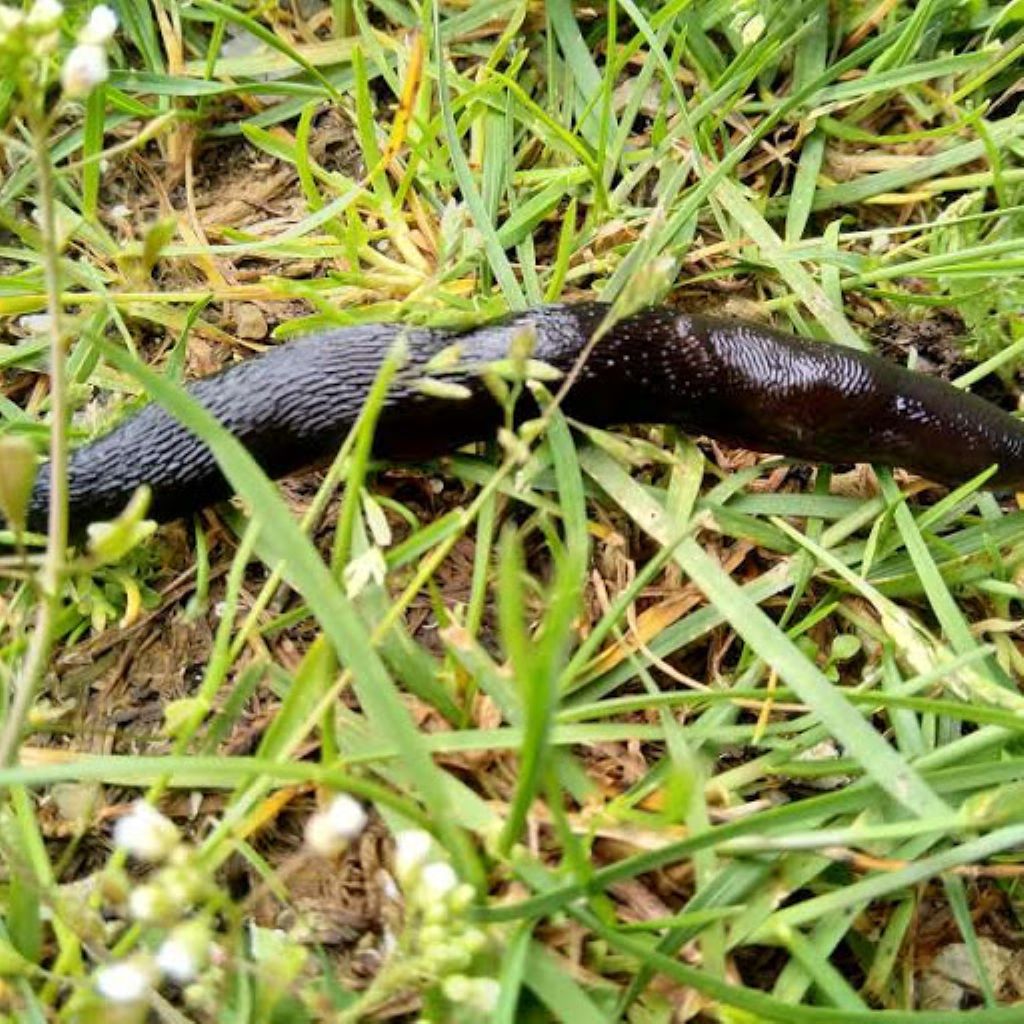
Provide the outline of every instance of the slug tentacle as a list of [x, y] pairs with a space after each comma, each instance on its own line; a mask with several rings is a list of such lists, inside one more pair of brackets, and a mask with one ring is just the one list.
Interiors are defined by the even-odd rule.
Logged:
[[[635, 422], [672, 422], [691, 432], [811, 461], [870, 462], [904, 467], [944, 483], [957, 483], [998, 463], [993, 487], [1024, 486], [1024, 423], [971, 394], [875, 357], [831, 344], [808, 341], [761, 326], [655, 308], [621, 320], [595, 345], [565, 399], [568, 414], [596, 425]], [[384, 358], [401, 335], [409, 356], [386, 398], [375, 439], [376, 453], [393, 458], [425, 458], [492, 435], [504, 415], [480, 376], [479, 366], [507, 358], [511, 343], [527, 329], [534, 334], [533, 358], [569, 373], [607, 313], [606, 305], [589, 303], [540, 307], [464, 332], [378, 324], [343, 328], [299, 339], [189, 386], [190, 393], [240, 439], [270, 476], [282, 476], [332, 455], [352, 427]], [[71, 454], [69, 496], [73, 529], [118, 514], [138, 486], [147, 483], [153, 492], [152, 517], [165, 522], [227, 497], [231, 490], [206, 446], [160, 407], [150, 406]], [[50, 476], [43, 466], [28, 510], [30, 529], [44, 529]], [[444, 364], [439, 379], [458, 388], [424, 388], [423, 379], [437, 372], [434, 360]], [[459, 362], [451, 368], [441, 354], [457, 341]]]

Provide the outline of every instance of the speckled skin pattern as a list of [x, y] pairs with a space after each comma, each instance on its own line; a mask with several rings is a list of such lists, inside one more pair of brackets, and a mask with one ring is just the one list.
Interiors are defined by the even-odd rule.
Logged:
[[[991, 404], [944, 383], [844, 347], [804, 340], [760, 326], [655, 308], [620, 321], [595, 346], [564, 403], [567, 414], [595, 425], [636, 422], [673, 422], [686, 430], [760, 450], [820, 462], [869, 462], [905, 467], [943, 483], [959, 482], [998, 462], [994, 487], [1024, 486], [1024, 424]], [[481, 365], [508, 357], [510, 341], [524, 330], [536, 332], [532, 357], [568, 372], [608, 310], [599, 303], [541, 307], [463, 333], [380, 324], [344, 328], [298, 339], [189, 386], [189, 392], [243, 442], [271, 477], [283, 475], [331, 456], [352, 426], [385, 355], [402, 335], [409, 354], [388, 395], [374, 442], [378, 455], [399, 459], [426, 458], [492, 435], [503, 413], [478, 374]], [[70, 464], [70, 512], [73, 529], [117, 515], [139, 484], [152, 488], [151, 516], [164, 522], [228, 497], [229, 488], [207, 447], [155, 404], [124, 421], [109, 433], [73, 451]], [[32, 529], [44, 527], [50, 480], [44, 465], [33, 493], [29, 518]], [[471, 396], [459, 399], [430, 395], [421, 388], [424, 377], [464, 384]], [[455, 369], [427, 368], [428, 360], [455, 343], [461, 356]]]

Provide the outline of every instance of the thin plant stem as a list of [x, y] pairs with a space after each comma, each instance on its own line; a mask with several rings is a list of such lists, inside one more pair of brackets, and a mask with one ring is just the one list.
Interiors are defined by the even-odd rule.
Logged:
[[54, 204], [53, 171], [48, 143], [48, 125], [41, 99], [30, 101], [29, 123], [38, 177], [38, 204], [44, 277], [49, 325], [50, 395], [51, 404], [49, 521], [47, 543], [39, 576], [39, 599], [32, 633], [24, 660], [14, 682], [11, 703], [0, 733], [0, 766], [10, 766], [16, 761], [21, 737], [36, 692], [47, 666], [53, 644], [54, 623], [59, 610], [61, 582], [63, 578], [68, 537], [67, 480], [67, 431], [66, 372], [61, 320], [60, 265]]

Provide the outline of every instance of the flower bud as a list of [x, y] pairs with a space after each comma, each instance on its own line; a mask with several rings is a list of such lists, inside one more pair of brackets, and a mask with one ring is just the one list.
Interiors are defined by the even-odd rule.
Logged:
[[442, 988], [444, 995], [452, 1002], [461, 1004], [470, 1009], [486, 1015], [492, 1014], [497, 1007], [501, 991], [500, 985], [494, 978], [472, 978], [461, 975], [454, 975], [444, 981]]
[[142, 884], [133, 889], [128, 898], [128, 907], [132, 918], [141, 923], [151, 924], [165, 922], [174, 918], [179, 909], [161, 886], [154, 884]]
[[82, 43], [76, 46], [69, 53], [61, 69], [61, 82], [65, 95], [70, 98], [82, 98], [107, 79], [109, 71], [106, 53], [102, 46]]
[[101, 4], [93, 8], [86, 24], [80, 31], [78, 35], [78, 43], [102, 47], [106, 45], [112, 40], [117, 28], [118, 22], [117, 16], [109, 6]]
[[401, 831], [395, 835], [395, 872], [398, 879], [402, 884], [406, 884], [426, 862], [431, 852], [433, 840], [427, 831], [412, 829]]
[[36, 453], [31, 443], [24, 438], [16, 435], [6, 435], [0, 438], [0, 513], [15, 530], [24, 530], [27, 511], [37, 471]]
[[94, 977], [94, 985], [100, 996], [112, 1003], [123, 1005], [138, 1003], [148, 996], [152, 988], [153, 972], [148, 962], [140, 958], [135, 958], [128, 960], [109, 964], [99, 968]]
[[208, 960], [211, 942], [210, 933], [205, 924], [199, 921], [192, 921], [175, 928], [159, 948], [156, 958], [156, 966], [167, 977], [180, 984], [191, 982], [197, 977]]
[[171, 821], [145, 801], [140, 800], [134, 804], [131, 811], [117, 822], [114, 829], [114, 842], [116, 846], [140, 860], [154, 862], [163, 861], [180, 842], [178, 830]]
[[467, 883], [461, 883], [452, 893], [448, 901], [449, 906], [453, 912], [460, 913], [469, 908], [473, 902], [475, 895], [475, 891], [473, 887]]
[[336, 797], [326, 809], [313, 815], [307, 823], [305, 835], [307, 842], [312, 849], [321, 855], [328, 856], [341, 852], [351, 840], [355, 839], [365, 828], [367, 821], [366, 813], [360, 804], [348, 795], [343, 794]]
[[206, 879], [202, 871], [192, 863], [164, 867], [156, 877], [156, 881], [164, 890], [167, 896], [179, 910], [195, 904], [207, 889]]
[[0, 47], [6, 42], [8, 37], [16, 34], [24, 27], [25, 17], [20, 10], [0, 4]]
[[486, 933], [478, 928], [469, 928], [460, 936], [460, 941], [468, 951], [475, 955], [483, 951], [488, 946], [488, 939]]
[[434, 901], [421, 891], [418, 896], [422, 904], [422, 916], [425, 923], [429, 925], [447, 925], [451, 917], [450, 909], [445, 901]]
[[424, 948], [428, 948], [432, 946], [439, 945], [447, 941], [449, 930], [439, 924], [426, 924], [419, 930], [419, 939], [420, 945]]
[[25, 20], [26, 27], [35, 34], [46, 34], [57, 28], [63, 15], [63, 5], [56, 0], [35, 0]]
[[422, 898], [425, 903], [431, 902], [444, 902], [455, 891], [459, 884], [458, 876], [452, 867], [447, 862], [439, 861], [424, 866], [420, 875], [419, 884], [422, 891]]

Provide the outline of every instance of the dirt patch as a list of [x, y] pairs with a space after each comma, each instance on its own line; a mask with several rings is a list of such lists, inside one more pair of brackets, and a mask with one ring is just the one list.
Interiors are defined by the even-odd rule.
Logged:
[[875, 322], [871, 329], [871, 337], [878, 353], [894, 362], [906, 366], [911, 359], [916, 370], [950, 380], [970, 369], [971, 363], [964, 358], [964, 342], [966, 329], [962, 319], [951, 311], [937, 310], [925, 318], [912, 320], [889, 317]]

